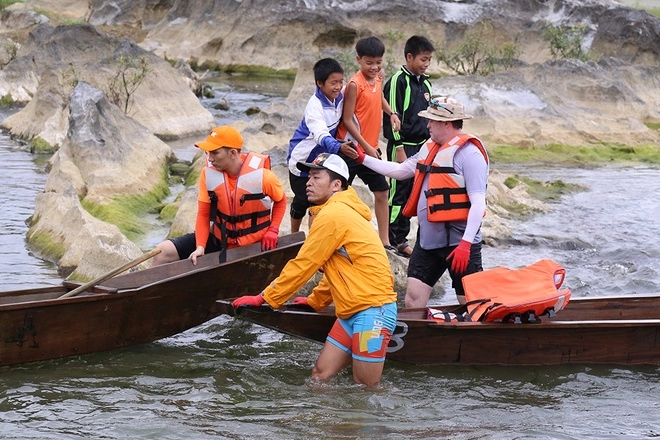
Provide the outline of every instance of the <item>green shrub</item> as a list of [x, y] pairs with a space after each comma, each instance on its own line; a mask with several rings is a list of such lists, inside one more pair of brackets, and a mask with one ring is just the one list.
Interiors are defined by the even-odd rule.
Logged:
[[122, 109], [123, 112], [128, 115], [133, 103], [134, 94], [146, 77], [152, 70], [145, 57], [135, 57], [120, 55], [115, 60], [116, 71], [113, 77], [109, 79], [105, 91], [110, 101]]
[[500, 44], [493, 38], [492, 25], [485, 22], [467, 30], [463, 39], [456, 46], [445, 43], [437, 53], [437, 60], [459, 75], [467, 75], [472, 74], [487, 75], [496, 71], [509, 69], [516, 64], [519, 50], [514, 43], [508, 43]]
[[550, 43], [550, 52], [554, 59], [562, 58], [571, 58], [584, 61], [588, 61], [592, 59], [589, 55], [583, 48], [588, 29], [586, 25], [582, 24], [567, 26], [550, 26], [546, 28], [545, 35], [545, 39]]
[[[403, 63], [391, 49], [387, 51], [385, 59], [385, 78], [389, 78], [397, 72]], [[390, 31], [385, 34], [386, 43], [385, 41], [386, 47], [391, 48], [399, 41], [404, 38], [405, 34], [400, 31]]]

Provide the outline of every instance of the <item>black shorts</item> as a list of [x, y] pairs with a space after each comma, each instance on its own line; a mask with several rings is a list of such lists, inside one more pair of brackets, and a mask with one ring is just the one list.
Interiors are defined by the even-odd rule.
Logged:
[[345, 161], [347, 163], [349, 170], [349, 179], [348, 183], [351, 184], [356, 176], [360, 178], [369, 188], [371, 192], [384, 191], [389, 191], [389, 184], [384, 176], [359, 163], [353, 159], [349, 158], [343, 154], [339, 154]]
[[312, 205], [308, 200], [306, 194], [306, 185], [309, 177], [304, 177], [296, 176], [289, 171], [289, 180], [291, 189], [294, 194], [294, 197], [291, 203], [290, 210], [290, 216], [295, 219], [302, 219], [305, 215], [308, 209]]
[[482, 243], [471, 244], [470, 257], [466, 271], [464, 273], [458, 274], [451, 270], [451, 260], [447, 261], [447, 256], [457, 247], [455, 246], [427, 250], [422, 248], [419, 244], [419, 236], [416, 241], [408, 266], [407, 277], [418, 279], [428, 286], [433, 287], [438, 281], [444, 272], [448, 269], [452, 281], [452, 285], [457, 295], [465, 295], [462, 283], [462, 278], [466, 275], [482, 271], [482, 258], [481, 253]]
[[[196, 241], [194, 232], [177, 237], [171, 238], [170, 240], [174, 245], [177, 251], [180, 260], [186, 259], [197, 249]], [[217, 252], [219, 249], [219, 244], [217, 239], [212, 239], [210, 235], [205, 247], [205, 253]]]

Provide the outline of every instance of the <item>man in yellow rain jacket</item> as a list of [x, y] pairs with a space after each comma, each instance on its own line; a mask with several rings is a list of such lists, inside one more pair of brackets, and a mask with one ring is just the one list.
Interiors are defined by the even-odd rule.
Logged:
[[388, 258], [376, 231], [370, 223], [371, 211], [359, 198], [353, 188], [348, 186], [349, 171], [345, 162], [337, 155], [322, 152], [312, 163], [299, 162], [297, 166], [310, 175], [306, 188], [307, 198], [314, 206], [309, 210], [314, 219], [307, 238], [297, 256], [286, 265], [279, 276], [260, 295], [240, 297], [232, 303], [234, 307], [249, 306], [260, 306], [266, 302], [273, 308], [278, 308], [292, 296], [322, 267], [324, 275], [319, 284], [307, 298], [296, 298], [293, 303], [306, 304], [320, 311], [334, 301], [337, 318], [312, 371], [312, 376], [325, 381], [352, 364], [354, 382], [370, 386], [376, 385], [381, 379], [388, 344], [396, 324], [397, 309], [391, 269]]

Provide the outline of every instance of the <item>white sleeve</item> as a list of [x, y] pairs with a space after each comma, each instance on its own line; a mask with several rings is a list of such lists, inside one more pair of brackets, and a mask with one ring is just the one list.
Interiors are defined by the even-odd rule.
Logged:
[[469, 210], [466, 228], [463, 237], [463, 239], [471, 243], [478, 232], [486, 209], [486, 192], [489, 169], [488, 165], [479, 149], [473, 145], [469, 145], [461, 152], [463, 159], [461, 162], [461, 171], [465, 179], [466, 188], [471, 205]]
[[468, 195], [471, 205], [468, 213], [468, 217], [465, 231], [462, 238], [464, 240], [472, 243], [476, 235], [480, 228], [483, 217], [486, 207], [486, 203], [485, 192], [481, 192], [477, 193], [469, 193]]
[[404, 163], [399, 163], [377, 159], [371, 156], [365, 156], [364, 165], [380, 174], [399, 180], [409, 179], [414, 176], [417, 160], [417, 155], [409, 157]]

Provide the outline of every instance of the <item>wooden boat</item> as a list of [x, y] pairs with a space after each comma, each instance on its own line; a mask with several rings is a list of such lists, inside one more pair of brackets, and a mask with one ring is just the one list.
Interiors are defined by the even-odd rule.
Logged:
[[81, 284], [65, 282], [60, 286], [0, 292], [0, 366], [57, 358], [114, 349], [152, 341], [176, 334], [201, 324], [219, 315], [216, 305], [218, 299], [259, 292], [277, 276], [286, 263], [296, 255], [304, 240], [304, 232], [281, 237], [277, 248], [262, 253], [259, 244], [228, 250], [226, 263], [219, 263], [219, 253], [212, 253], [199, 258], [196, 266], [187, 259], [117, 276], [75, 296], [63, 297]]
[[[623, 297], [575, 298], [555, 318], [542, 317], [540, 323], [521, 323], [439, 322], [427, 319], [426, 309], [399, 309], [397, 326], [388, 350], [387, 359], [421, 365], [463, 364], [470, 365], [538, 365], [579, 364], [660, 365], [660, 296], [627, 296]], [[287, 305], [277, 311], [265, 306], [257, 308], [244, 307], [237, 311], [240, 318], [287, 334], [323, 343], [335, 319], [333, 307], [318, 313], [305, 306]], [[235, 315], [230, 300], [220, 300], [221, 313]], [[432, 306], [449, 311], [459, 306]]]

